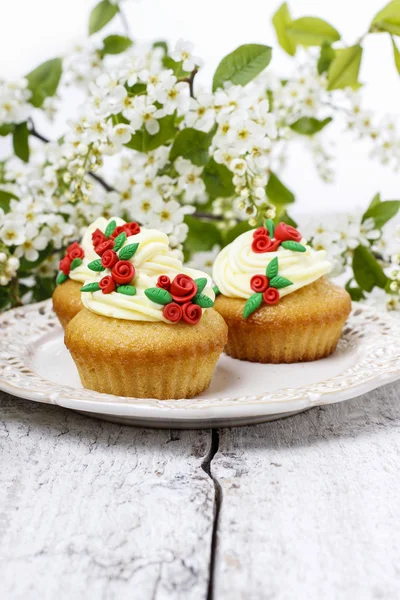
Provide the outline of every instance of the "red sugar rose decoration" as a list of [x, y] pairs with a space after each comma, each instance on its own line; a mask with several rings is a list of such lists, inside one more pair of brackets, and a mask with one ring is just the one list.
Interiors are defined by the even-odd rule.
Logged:
[[67, 277], [70, 273], [70, 271], [72, 260], [67, 254], [60, 262], [59, 264], [59, 268]]
[[269, 237], [269, 235], [268, 230], [264, 227], [260, 227], [254, 231], [253, 234], [253, 238], [262, 237]]
[[133, 265], [127, 260], [119, 260], [115, 265], [112, 270], [112, 276], [115, 282], [121, 285], [127, 284], [131, 282], [134, 277], [135, 273], [135, 269]]
[[71, 255], [69, 254], [76, 249], [80, 249], [80, 246], [78, 242], [76, 241], [72, 243], [67, 247], [66, 252], [67, 255]]
[[302, 238], [301, 233], [295, 228], [282, 222], [276, 226], [274, 233], [274, 237], [278, 240], [283, 241], [291, 241], [300, 242]]
[[107, 241], [107, 238], [105, 234], [98, 228], [92, 233], [92, 240], [94, 248], [98, 246], [102, 243]]
[[250, 282], [250, 286], [253, 291], [259, 293], [265, 292], [269, 286], [269, 282], [268, 278], [264, 275], [255, 275], [251, 278]]
[[77, 241], [75, 241], [68, 246], [66, 250], [65, 255], [61, 260], [59, 264], [59, 269], [63, 274], [65, 276], [64, 280], [69, 276], [71, 269], [72, 262], [76, 259], [83, 259], [85, 255], [84, 251]]
[[188, 302], [196, 295], [197, 291], [197, 286], [194, 280], [190, 277], [184, 274], [178, 274], [174, 279], [170, 287], [169, 291], [174, 301], [179, 303]]
[[116, 227], [113, 233], [110, 237], [111, 240], [113, 240], [119, 235], [124, 232], [125, 232], [128, 237], [140, 233], [140, 229], [139, 225], [135, 222], [130, 222]]
[[182, 307], [183, 312], [182, 319], [185, 322], [191, 325], [197, 324], [200, 320], [202, 316], [202, 310], [200, 306], [196, 304], [190, 302], [186, 302]]
[[108, 249], [102, 254], [101, 261], [103, 267], [105, 268], [112, 269], [116, 264], [119, 260], [117, 253], [112, 250], [113, 249]]
[[157, 287], [167, 290], [169, 290], [171, 285], [171, 282], [169, 277], [165, 275], [161, 275], [158, 279], [157, 283]]
[[279, 246], [281, 242], [280, 240], [273, 240], [269, 237], [264, 235], [259, 235], [254, 238], [252, 244], [252, 248], [253, 252], [258, 253], [272, 252], [276, 251]]
[[108, 294], [112, 292], [116, 289], [116, 284], [112, 277], [112, 276], [109, 275], [104, 277], [99, 281], [99, 285], [101, 290], [103, 294]]
[[274, 305], [274, 304], [278, 303], [280, 296], [279, 297], [279, 292], [276, 288], [270, 287], [263, 294], [263, 298], [264, 302], [270, 305]]
[[72, 260], [79, 258], [79, 259], [83, 259], [85, 255], [84, 250], [78, 245], [77, 245], [69, 251], [67, 248], [67, 253], [68, 255], [71, 259]]
[[183, 316], [183, 308], [178, 304], [174, 302], [171, 302], [163, 307], [163, 313], [164, 317], [170, 321], [175, 323], [181, 320]]
[[114, 241], [110, 240], [106, 240], [99, 245], [95, 247], [95, 252], [100, 256], [102, 256], [104, 252], [105, 252], [110, 249], [113, 249], [114, 245]]

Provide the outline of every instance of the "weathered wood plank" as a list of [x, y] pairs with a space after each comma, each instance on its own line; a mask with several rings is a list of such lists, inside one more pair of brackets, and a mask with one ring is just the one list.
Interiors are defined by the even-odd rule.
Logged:
[[400, 586], [400, 386], [397, 382], [358, 399], [324, 408], [318, 408], [289, 419], [258, 426], [221, 431], [219, 451], [211, 464], [211, 473], [221, 486], [222, 498], [218, 525], [217, 548], [214, 575], [214, 599], [221, 600], [355, 599], [398, 598]]
[[93, 599], [204, 599], [207, 595], [214, 502], [214, 485], [201, 466], [209, 450], [211, 436], [209, 431], [176, 432], [138, 429], [105, 423], [54, 407], [23, 401], [3, 394], [0, 399], [0, 597], [15, 600]]

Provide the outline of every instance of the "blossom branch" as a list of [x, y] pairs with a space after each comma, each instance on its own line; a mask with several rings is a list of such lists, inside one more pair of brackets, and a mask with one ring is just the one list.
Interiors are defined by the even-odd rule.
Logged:
[[179, 79], [180, 82], [184, 82], [188, 83], [189, 87], [190, 96], [193, 98], [195, 97], [194, 94], [194, 78], [198, 71], [198, 70], [197, 66], [190, 74], [188, 77], [183, 78]]

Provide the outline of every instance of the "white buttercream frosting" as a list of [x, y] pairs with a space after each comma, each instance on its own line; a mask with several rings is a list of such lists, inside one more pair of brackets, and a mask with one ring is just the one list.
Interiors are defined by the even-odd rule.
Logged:
[[221, 293], [228, 297], [247, 299], [254, 293], [250, 286], [250, 279], [257, 274], [265, 274], [267, 265], [277, 256], [279, 263], [279, 275], [290, 280], [294, 284], [279, 290], [279, 295], [282, 297], [312, 283], [327, 273], [331, 270], [331, 263], [327, 260], [325, 251], [315, 251], [304, 239], [300, 242], [306, 248], [306, 252], [298, 252], [286, 249], [280, 246], [276, 252], [255, 253], [252, 249], [253, 236], [254, 230], [250, 230], [242, 234], [220, 252], [215, 261], [213, 269], [213, 278]]

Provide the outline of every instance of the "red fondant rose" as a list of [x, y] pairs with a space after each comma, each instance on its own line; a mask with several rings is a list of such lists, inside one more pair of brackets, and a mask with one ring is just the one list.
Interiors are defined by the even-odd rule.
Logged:
[[102, 256], [104, 252], [114, 247], [114, 242], [111, 240], [107, 240], [103, 242], [100, 245], [95, 247], [95, 252], [100, 256]]
[[200, 306], [196, 304], [190, 302], [186, 302], [182, 307], [183, 311], [182, 320], [190, 325], [194, 325], [198, 323], [201, 318], [202, 314], [202, 310]]
[[95, 248], [104, 242], [108, 240], [105, 234], [98, 228], [92, 233], [92, 240], [94, 248]]
[[128, 236], [136, 235], [136, 234], [140, 233], [140, 228], [137, 222], [129, 222], [124, 225], [125, 230]]
[[64, 274], [64, 275], [68, 276], [69, 275], [72, 261], [72, 259], [67, 255], [60, 261], [59, 268]]
[[113, 240], [119, 235], [124, 232], [126, 232], [125, 227], [125, 225], [120, 225], [115, 228], [114, 231], [110, 237], [111, 240]]
[[112, 269], [118, 261], [119, 259], [117, 254], [111, 249], [105, 251], [102, 255], [101, 262], [103, 267], [110, 269]]
[[135, 274], [135, 269], [133, 265], [129, 261], [125, 260], [119, 260], [115, 265], [112, 270], [112, 276], [115, 282], [120, 285], [129, 284], [132, 280]]
[[268, 230], [264, 227], [258, 227], [253, 233], [253, 238], [262, 237], [269, 237], [269, 235]]
[[264, 302], [270, 305], [272, 305], [276, 304], [279, 300], [279, 293], [277, 289], [272, 287], [266, 290], [263, 294], [263, 298]]
[[68, 252], [68, 255], [71, 259], [72, 260], [79, 258], [79, 259], [83, 259], [85, 255], [84, 252], [84, 250], [78, 245]]
[[174, 323], [180, 321], [183, 315], [183, 310], [181, 306], [174, 302], [171, 302], [163, 307], [163, 314], [165, 318]]
[[161, 275], [158, 279], [157, 283], [157, 287], [168, 290], [170, 289], [171, 282], [169, 277], [165, 275]]
[[108, 294], [112, 292], [116, 289], [116, 284], [112, 277], [110, 275], [103, 277], [99, 282], [100, 289], [101, 289], [103, 294]]
[[68, 255], [74, 250], [77, 248], [80, 248], [79, 243], [76, 241], [75, 241], [68, 246], [66, 250], [66, 254]]
[[253, 252], [258, 253], [272, 252], [276, 251], [279, 246], [281, 242], [280, 240], [272, 240], [270, 237], [262, 235], [257, 236], [259, 237], [255, 237], [252, 243], [252, 248]]
[[251, 288], [254, 292], [261, 293], [268, 289], [269, 282], [268, 278], [264, 275], [255, 275], [251, 278], [250, 282], [250, 286]]
[[188, 302], [194, 297], [197, 292], [197, 286], [192, 278], [184, 274], [178, 274], [174, 279], [169, 290], [172, 296], [174, 301], [181, 303]]
[[298, 230], [291, 226], [282, 222], [277, 225], [275, 229], [274, 236], [277, 240], [284, 241], [292, 241], [301, 242], [302, 236]]

